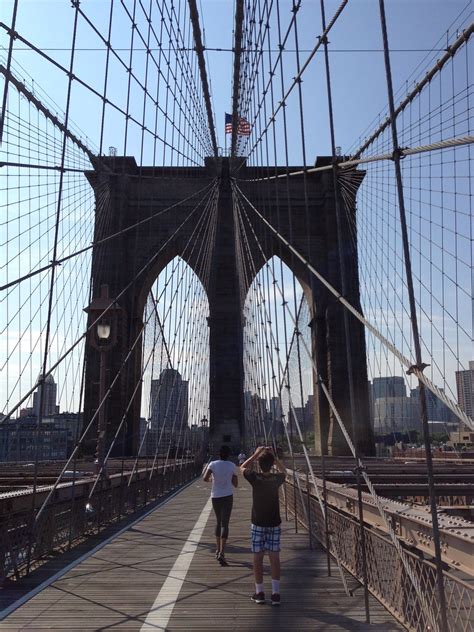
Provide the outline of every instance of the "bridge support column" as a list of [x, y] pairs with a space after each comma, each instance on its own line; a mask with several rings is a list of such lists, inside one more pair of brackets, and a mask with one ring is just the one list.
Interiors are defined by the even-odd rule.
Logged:
[[210, 434], [211, 450], [216, 452], [221, 444], [229, 444], [233, 450], [238, 450], [243, 442], [243, 345], [242, 312], [237, 269], [235, 243], [235, 232], [229, 174], [229, 160], [223, 160], [221, 178], [215, 244], [212, 255], [210, 288], [209, 295], [210, 317]]
[[[365, 335], [363, 325], [351, 314], [349, 314], [349, 331], [347, 336], [344, 324], [344, 307], [329, 291], [323, 290], [325, 318], [325, 344], [320, 334], [315, 344], [323, 346], [323, 351], [318, 353], [326, 353], [325, 364], [327, 378], [326, 385], [336, 408], [343, 423], [361, 455], [372, 455], [374, 451], [373, 433], [371, 425], [367, 373]], [[361, 313], [357, 247], [355, 234], [356, 220], [356, 205], [355, 194], [350, 202], [347, 195], [343, 198], [340, 191], [334, 192], [331, 175], [327, 172], [322, 179], [326, 224], [326, 277], [335, 289], [341, 292], [342, 287], [341, 270], [339, 255], [339, 238], [342, 243], [342, 255], [345, 261], [346, 281], [346, 299]], [[327, 421], [327, 453], [331, 455], [350, 455], [351, 451], [338, 422], [334, 411], [329, 406]], [[335, 195], [339, 195], [339, 201], [342, 211], [339, 237], [336, 222]], [[349, 384], [350, 370], [354, 388], [354, 398], [355, 418], [352, 419]], [[325, 362], [323, 357], [319, 363]], [[320, 417], [320, 423], [325, 421]]]
[[329, 425], [329, 404], [321, 388], [319, 377], [327, 384], [327, 350], [326, 327], [326, 321], [324, 309], [322, 315], [318, 311], [309, 324], [312, 331], [312, 355], [316, 368], [316, 372], [313, 367], [313, 389], [314, 397], [313, 401], [314, 435], [314, 440], [316, 455], [327, 454]]

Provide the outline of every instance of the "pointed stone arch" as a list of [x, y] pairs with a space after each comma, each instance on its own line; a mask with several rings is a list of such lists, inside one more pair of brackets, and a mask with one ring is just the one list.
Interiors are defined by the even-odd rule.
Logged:
[[206, 291], [200, 279], [186, 261], [177, 255], [159, 272], [151, 286], [147, 284], [148, 293], [144, 318], [145, 325], [142, 365], [141, 415], [147, 422], [140, 424], [140, 454], [155, 455], [158, 449], [166, 450], [171, 440], [181, 442], [186, 438], [186, 427], [200, 427], [202, 419], [208, 415], [209, 402], [208, 397], [209, 376], [208, 357], [208, 325], [209, 303]]
[[[210, 278], [203, 281], [209, 301], [210, 369], [210, 432], [214, 447], [228, 442], [237, 450], [242, 440], [243, 398], [242, 300], [235, 243], [236, 236], [231, 180], [237, 173], [239, 185], [250, 200], [265, 200], [265, 218], [336, 288], [340, 288], [337, 233], [331, 172], [324, 171], [308, 174], [305, 181], [299, 176], [255, 183], [253, 179], [268, 177], [268, 168], [247, 169], [238, 158], [238, 173], [231, 159], [206, 159], [205, 167], [173, 168], [137, 167], [134, 158], [102, 158], [111, 169], [107, 173], [96, 171], [87, 174], [95, 192], [97, 203], [95, 241], [120, 233], [94, 250], [92, 268], [93, 294], [98, 295], [101, 284], [109, 284], [109, 295], [114, 298], [120, 295], [121, 316], [116, 347], [108, 354], [111, 374], [119, 370], [141, 326], [141, 311], [151, 279], [178, 253], [198, 273], [196, 262], [182, 254], [187, 233], [175, 234], [176, 228], [193, 210], [196, 192], [218, 181], [219, 191]], [[256, 268], [247, 267], [245, 279], [250, 283], [258, 269], [274, 255], [279, 256], [304, 285], [312, 309], [313, 355], [321, 379], [325, 380], [341, 416], [351, 427], [347, 393], [346, 340], [344, 330], [342, 306], [273, 233], [263, 231], [258, 215], [248, 210], [248, 221], [257, 235], [264, 235], [260, 243], [249, 240], [249, 251]], [[372, 454], [373, 446], [370, 423], [364, 331], [361, 324], [351, 319], [351, 341], [356, 402], [359, 413], [355, 438], [361, 454]], [[357, 252], [351, 232], [356, 206], [341, 197], [343, 208], [342, 243], [349, 273], [347, 299], [360, 310]], [[325, 401], [315, 393], [319, 424], [315, 447], [318, 453], [327, 449], [334, 454], [348, 454], [348, 449]], [[131, 395], [133, 379], [140, 367], [140, 354], [132, 354], [128, 369], [124, 370], [109, 401], [108, 417], [113, 421], [109, 433], [114, 431], [113, 423], [119, 423]], [[98, 401], [99, 351], [86, 346], [85, 424], [91, 418]], [[125, 442], [125, 453], [134, 454], [137, 447], [133, 441], [140, 416], [139, 403], [134, 400], [127, 410], [128, 433]], [[156, 212], [172, 206], [174, 211], [155, 216]], [[320, 159], [317, 164], [330, 164], [330, 159]]]
[[[311, 310], [312, 350], [313, 360], [321, 380], [325, 383], [347, 429], [357, 444], [360, 454], [374, 454], [374, 444], [370, 416], [364, 327], [350, 315], [351, 357], [356, 409], [358, 416], [353, 434], [348, 388], [347, 343], [344, 327], [344, 307], [308, 269], [305, 265], [283, 242], [288, 241], [305, 260], [310, 262], [333, 287], [340, 291], [341, 283], [339, 260], [339, 245], [335, 206], [335, 193], [330, 170], [288, 178], [268, 179], [269, 171], [263, 167], [242, 170], [239, 186], [248, 200], [261, 208], [266, 219], [278, 232], [283, 239], [265, 229], [262, 220], [243, 202], [245, 218], [240, 221], [247, 226], [247, 251], [254, 262], [252, 270], [247, 264], [246, 277], [250, 284], [258, 270], [275, 255], [286, 264], [302, 285]], [[351, 199], [338, 193], [342, 210], [341, 233], [342, 249], [346, 264], [346, 299], [361, 312], [358, 269], [357, 245], [353, 236], [356, 217], [355, 189]], [[336, 418], [320, 388], [314, 388], [315, 420], [315, 449], [317, 454], [349, 455], [350, 451]], [[316, 166], [330, 165], [330, 158], [318, 158]], [[287, 170], [280, 168], [273, 171], [274, 175], [284, 175]], [[288, 167], [289, 172], [298, 171], [299, 167]]]

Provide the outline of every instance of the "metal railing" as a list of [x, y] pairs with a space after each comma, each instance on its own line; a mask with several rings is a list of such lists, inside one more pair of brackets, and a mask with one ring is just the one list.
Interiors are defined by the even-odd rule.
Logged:
[[89, 478], [63, 484], [56, 489], [52, 498], [37, 521], [35, 517], [51, 486], [40, 488], [34, 515], [31, 508], [31, 495], [21, 492], [17, 495], [11, 494], [0, 500], [0, 585], [7, 579], [19, 579], [49, 560], [52, 553], [66, 552], [93, 535], [97, 535], [114, 523], [118, 523], [187, 483], [201, 473], [202, 466], [188, 461], [181, 466], [171, 465], [157, 467], [153, 470], [137, 470], [130, 480], [130, 472], [118, 473], [102, 479], [91, 494], [95, 479]]
[[[436, 568], [432, 562], [423, 558], [423, 552], [404, 547], [409, 563], [417, 578], [421, 593], [417, 592], [409, 578], [391, 540], [385, 535], [377, 533], [373, 525], [366, 524], [364, 528], [368, 571], [368, 587], [371, 594], [401, 623], [409, 630], [416, 632], [426, 632], [433, 629], [426, 614], [426, 605], [432, 612], [431, 620], [440, 621], [439, 603], [436, 590]], [[285, 486], [285, 510], [294, 516], [296, 525], [303, 526], [309, 533], [310, 543], [318, 541], [325, 549], [329, 540], [331, 556], [338, 559], [341, 566], [362, 583], [362, 560], [359, 521], [348, 512], [326, 505], [328, 530], [332, 538], [326, 538], [326, 523], [318, 501], [308, 480], [299, 475], [299, 486], [295, 487], [295, 478], [288, 476]], [[474, 632], [474, 581], [467, 576], [462, 579], [454, 566], [450, 567], [446, 564], [444, 579], [447, 607], [447, 617], [449, 632]]]

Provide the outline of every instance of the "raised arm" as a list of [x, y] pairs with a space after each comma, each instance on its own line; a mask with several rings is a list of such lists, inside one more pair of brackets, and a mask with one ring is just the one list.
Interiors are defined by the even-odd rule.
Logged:
[[280, 461], [276, 455], [275, 456], [274, 466], [282, 473], [286, 474], [286, 468], [284, 464]]
[[274, 467], [280, 471], [282, 473], [286, 474], [286, 467], [278, 457], [277, 452], [274, 447], [269, 447], [268, 450], [274, 457]]
[[265, 452], [266, 448], [264, 447], [257, 447], [255, 451], [249, 458], [244, 461], [240, 467], [240, 470], [243, 472], [250, 467], [255, 460], [258, 459], [259, 456]]

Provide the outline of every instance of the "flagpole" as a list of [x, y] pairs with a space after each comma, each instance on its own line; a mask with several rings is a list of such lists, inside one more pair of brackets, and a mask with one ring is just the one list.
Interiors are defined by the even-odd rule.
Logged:
[[227, 158], [227, 134], [226, 125], [225, 127], [225, 131], [224, 129], [225, 135], [225, 155]]

